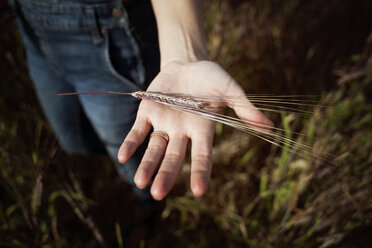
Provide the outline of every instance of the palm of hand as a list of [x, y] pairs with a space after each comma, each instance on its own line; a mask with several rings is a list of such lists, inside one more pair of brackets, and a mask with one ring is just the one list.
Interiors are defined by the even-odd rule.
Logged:
[[[117, 155], [120, 162], [126, 162], [143, 141], [152, 127], [156, 131], [163, 131], [169, 135], [169, 143], [159, 136], [153, 136], [150, 140], [146, 151], [134, 179], [137, 186], [141, 189], [147, 185], [159, 167], [150, 191], [155, 200], [162, 200], [169, 192], [174, 185], [177, 177], [182, 167], [185, 156], [188, 141], [191, 140], [191, 179], [190, 184], [192, 192], [196, 197], [204, 194], [207, 189], [212, 169], [212, 146], [215, 123], [211, 121], [195, 115], [175, 110], [160, 104], [145, 100], [140, 103], [135, 124], [123, 143]], [[155, 92], [170, 93], [180, 93], [198, 95], [222, 96], [226, 95], [243, 96], [244, 92], [234, 80], [223, 69], [213, 62], [203, 61], [190, 63], [172, 62], [166, 65], [146, 90]], [[245, 110], [237, 107], [233, 109], [242, 117], [247, 117], [254, 120], [268, 123], [269, 122], [263, 114], [256, 109]]]

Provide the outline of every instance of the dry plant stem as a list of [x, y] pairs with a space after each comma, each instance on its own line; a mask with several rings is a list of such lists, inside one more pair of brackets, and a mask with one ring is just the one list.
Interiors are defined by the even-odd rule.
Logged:
[[[283, 133], [287, 132], [301, 136], [303, 136], [303, 134], [274, 127], [248, 120], [243, 120], [218, 113], [219, 110], [226, 106], [232, 107], [237, 106], [244, 106], [241, 102], [242, 97], [236, 97], [198, 96], [183, 94], [140, 91], [130, 93], [126, 93], [110, 91], [95, 91], [93, 92], [67, 93], [57, 94], [61, 96], [87, 94], [108, 93], [112, 94], [129, 95], [141, 100], [148, 100], [162, 104], [177, 110], [192, 113], [197, 115], [235, 128], [264, 140], [274, 145], [287, 150], [292, 153], [306, 159], [312, 158], [322, 159], [328, 163], [332, 163], [333, 155], [325, 153], [320, 155], [316, 155], [312, 153], [312, 147], [301, 143], [286, 137]], [[306, 116], [310, 117], [312, 113], [309, 111], [296, 109], [291, 106], [299, 106], [312, 107], [317, 106], [313, 100], [305, 99], [309, 96], [299, 95], [294, 96], [288, 95], [279, 96], [271, 95], [246, 95], [250, 102], [254, 103], [258, 109], [277, 113], [283, 113], [283, 112]], [[294, 97], [300, 97], [303, 99], [297, 99]], [[288, 106], [282, 106], [277, 104], [288, 105]]]
[[106, 243], [104, 240], [103, 235], [98, 229], [96, 224], [90, 215], [86, 215], [84, 212], [87, 210], [84, 208], [88, 207], [81, 201], [81, 202], [77, 201], [74, 198], [74, 194], [75, 192], [66, 184], [62, 185], [59, 186], [62, 188], [62, 194], [65, 199], [69, 203], [77, 217], [90, 229], [94, 237], [100, 245], [102, 247], [107, 247]]

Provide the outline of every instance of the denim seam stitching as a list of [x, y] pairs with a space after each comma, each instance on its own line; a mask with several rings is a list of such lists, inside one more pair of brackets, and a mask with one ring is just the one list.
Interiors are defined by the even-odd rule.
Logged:
[[91, 33], [93, 44], [98, 45], [102, 43], [103, 42], [103, 38], [98, 26], [98, 24], [96, 21], [96, 17], [95, 8], [86, 8], [86, 12], [88, 19], [89, 24], [91, 27]]

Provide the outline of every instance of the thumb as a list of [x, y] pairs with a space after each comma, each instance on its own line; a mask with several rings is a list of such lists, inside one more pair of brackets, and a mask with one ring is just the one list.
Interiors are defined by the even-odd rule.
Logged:
[[252, 104], [246, 96], [242, 88], [236, 83], [231, 85], [231, 86], [226, 93], [227, 96], [237, 96], [237, 98], [227, 99], [227, 103], [228, 107], [232, 108], [238, 116], [241, 119], [251, 126], [266, 130], [271, 130], [274, 126], [273, 122], [269, 119], [258, 109]]

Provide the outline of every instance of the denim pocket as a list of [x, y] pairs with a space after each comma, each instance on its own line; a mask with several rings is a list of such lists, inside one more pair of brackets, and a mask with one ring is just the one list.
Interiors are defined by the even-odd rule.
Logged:
[[[132, 88], [139, 88], [144, 85], [145, 77], [145, 72], [141, 57], [139, 48], [129, 29], [128, 18], [121, 2], [117, 0], [106, 2], [87, 4], [85, 0], [70, 2], [66, 0], [55, 3], [48, 0], [43, 2], [37, 1], [17, 0], [20, 4], [21, 13], [24, 24], [29, 27], [28, 36], [34, 36], [34, 46], [38, 47], [44, 57], [55, 72], [71, 81], [85, 81], [100, 74], [111, 75], [121, 82], [123, 82]], [[115, 9], [121, 9], [123, 14], [121, 19], [111, 15]], [[89, 2], [97, 2], [94, 0], [89, 0]]]
[[145, 71], [141, 57], [140, 50], [135, 40], [127, 27], [119, 27], [103, 30], [104, 40], [104, 45], [105, 47], [104, 52], [105, 62], [109, 71], [117, 78], [122, 81], [129, 81], [134, 84], [135, 84], [137, 88], [141, 88], [144, 86], [145, 76]]

